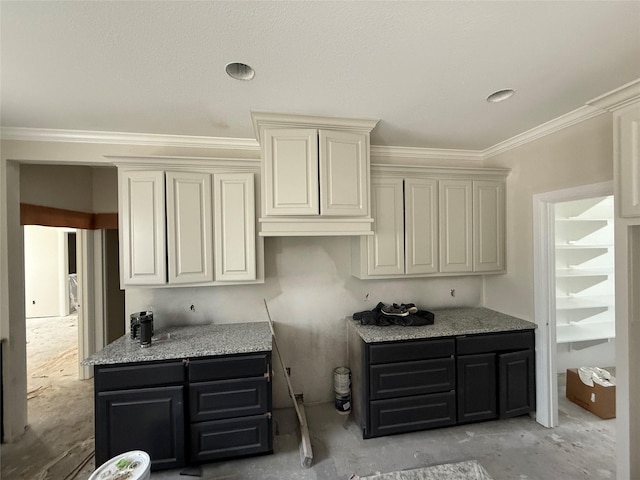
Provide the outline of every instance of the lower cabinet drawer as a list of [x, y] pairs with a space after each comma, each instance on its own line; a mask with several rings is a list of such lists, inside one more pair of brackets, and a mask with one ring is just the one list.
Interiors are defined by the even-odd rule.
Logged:
[[195, 422], [261, 414], [266, 413], [269, 409], [268, 401], [269, 397], [267, 378], [262, 377], [233, 380], [224, 380], [191, 384], [189, 388], [190, 421]]
[[229, 419], [191, 424], [191, 461], [200, 462], [253, 454], [266, 453], [272, 451], [271, 434], [271, 419], [268, 414], [238, 419]]
[[370, 406], [371, 429], [368, 436], [373, 437], [452, 425], [456, 423], [455, 391], [442, 393], [416, 396], [394, 399], [371, 401]]
[[446, 392], [455, 389], [455, 367], [454, 358], [447, 358], [376, 365], [371, 365], [370, 370], [370, 399], [373, 400], [431, 393]]

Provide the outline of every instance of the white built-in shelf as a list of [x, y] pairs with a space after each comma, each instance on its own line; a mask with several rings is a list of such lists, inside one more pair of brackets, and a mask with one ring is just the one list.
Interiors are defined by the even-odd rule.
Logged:
[[565, 269], [556, 269], [556, 278], [586, 277], [595, 277], [602, 276], [607, 277], [614, 273], [613, 268], [584, 269], [578, 268], [569, 268]]
[[614, 307], [614, 299], [610, 296], [584, 296], [574, 295], [576, 296], [556, 297], [556, 310], [563, 310], [588, 309], [600, 309], [604, 307]]
[[605, 339], [611, 339], [615, 338], [615, 321], [605, 321], [607, 322], [585, 323], [574, 323], [566, 325], [558, 325], [556, 329], [556, 339], [557, 343], [567, 343]]

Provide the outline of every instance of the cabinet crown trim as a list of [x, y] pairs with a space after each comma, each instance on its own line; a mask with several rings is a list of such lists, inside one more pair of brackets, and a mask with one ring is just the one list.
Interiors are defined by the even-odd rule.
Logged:
[[186, 170], [213, 168], [225, 168], [225, 172], [234, 170], [243, 171], [247, 170], [254, 171], [260, 170], [260, 159], [238, 159], [232, 158], [210, 157], [172, 156], [107, 156], [103, 158], [109, 159], [116, 167], [136, 168], [147, 169], [155, 167], [162, 169], [170, 169], [175, 171]]
[[437, 167], [433, 166], [401, 165], [371, 164], [371, 174], [378, 174], [388, 176], [399, 176], [403, 177], [408, 175], [415, 176], [437, 177], [444, 176], [448, 178], [455, 178], [459, 177], [470, 178], [488, 177], [502, 179], [506, 178], [512, 169], [493, 167]]
[[256, 139], [261, 143], [261, 129], [265, 127], [272, 128], [311, 128], [347, 131], [359, 131], [365, 133], [369, 133], [378, 123], [380, 119], [360, 118], [351, 118], [315, 115], [305, 115], [269, 112], [252, 111], [251, 114]]

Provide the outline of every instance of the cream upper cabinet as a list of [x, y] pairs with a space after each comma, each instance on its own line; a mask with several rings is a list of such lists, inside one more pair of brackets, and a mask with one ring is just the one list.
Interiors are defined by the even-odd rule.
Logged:
[[372, 195], [372, 213], [375, 220], [373, 229], [375, 235], [364, 237], [360, 240], [367, 243], [367, 274], [372, 276], [381, 275], [395, 275], [404, 273], [403, 196], [403, 183], [402, 179], [373, 178], [371, 183]]
[[371, 185], [371, 200], [374, 236], [354, 238], [352, 242], [352, 275], [364, 279], [505, 273], [505, 178], [509, 170], [497, 168], [452, 168], [375, 165]]
[[371, 180], [371, 200], [374, 236], [354, 238], [352, 245], [352, 270], [354, 275], [360, 278], [375, 277], [395, 277], [409, 275], [420, 275], [436, 273], [438, 268], [437, 237], [437, 181], [430, 179], [406, 179], [395, 177], [376, 177]]
[[260, 283], [264, 281], [264, 241], [256, 239], [255, 173], [248, 171], [227, 171], [223, 168], [207, 168], [160, 170], [148, 170], [143, 165], [127, 168], [119, 168], [119, 201], [121, 286], [224, 285], [247, 283]]
[[265, 131], [264, 164], [265, 188], [265, 214], [269, 216], [312, 215], [319, 215], [318, 150], [318, 140], [317, 129], [271, 129]]
[[262, 112], [251, 112], [257, 139], [261, 145], [262, 207], [259, 232], [260, 236], [367, 235], [372, 234], [371, 228], [372, 220], [370, 210], [370, 154], [369, 135], [378, 120], [283, 114]]
[[505, 214], [505, 189], [504, 182], [498, 181], [473, 181], [473, 272], [496, 272], [505, 270], [505, 228], [504, 224]]
[[320, 214], [330, 216], [368, 216], [368, 188], [367, 135], [359, 133], [324, 130], [319, 130], [319, 150], [320, 188]]
[[119, 171], [119, 220], [121, 263], [121, 285], [161, 285], [166, 283], [165, 204], [165, 193], [164, 172], [157, 170], [151, 171]]
[[473, 271], [472, 248], [473, 242], [472, 182], [465, 180], [441, 180], [439, 186], [439, 247], [440, 271], [444, 273], [460, 273]]
[[437, 273], [438, 267], [438, 181], [429, 179], [405, 179], [404, 183], [405, 227], [405, 274], [424, 274]]
[[178, 284], [208, 282], [213, 281], [213, 243], [211, 177], [210, 173], [176, 172], [166, 172], [167, 220], [168, 274], [168, 282]]
[[217, 281], [235, 281], [256, 280], [255, 200], [254, 187], [254, 175], [250, 173], [221, 173], [214, 175], [215, 209], [215, 242], [216, 262], [215, 273]]
[[623, 217], [640, 217], [640, 103], [635, 103], [631, 105], [614, 112], [614, 122], [615, 145], [617, 161], [620, 214]]

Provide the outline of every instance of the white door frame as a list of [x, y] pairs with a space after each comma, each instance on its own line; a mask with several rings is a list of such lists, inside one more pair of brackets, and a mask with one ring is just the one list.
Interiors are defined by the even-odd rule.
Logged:
[[[76, 231], [77, 251], [78, 299], [78, 356], [79, 362], [104, 347], [104, 307], [102, 290], [103, 286], [102, 276], [103, 266], [102, 260], [103, 256], [102, 234], [101, 230], [83, 230], [79, 229]], [[79, 380], [92, 379], [93, 369], [89, 366], [83, 366], [79, 364]]]
[[534, 267], [534, 301], [535, 315], [538, 325], [536, 367], [536, 421], [549, 429], [558, 426], [558, 404], [556, 350], [555, 281], [555, 203], [609, 195], [613, 195], [613, 181], [599, 183], [533, 195]]

